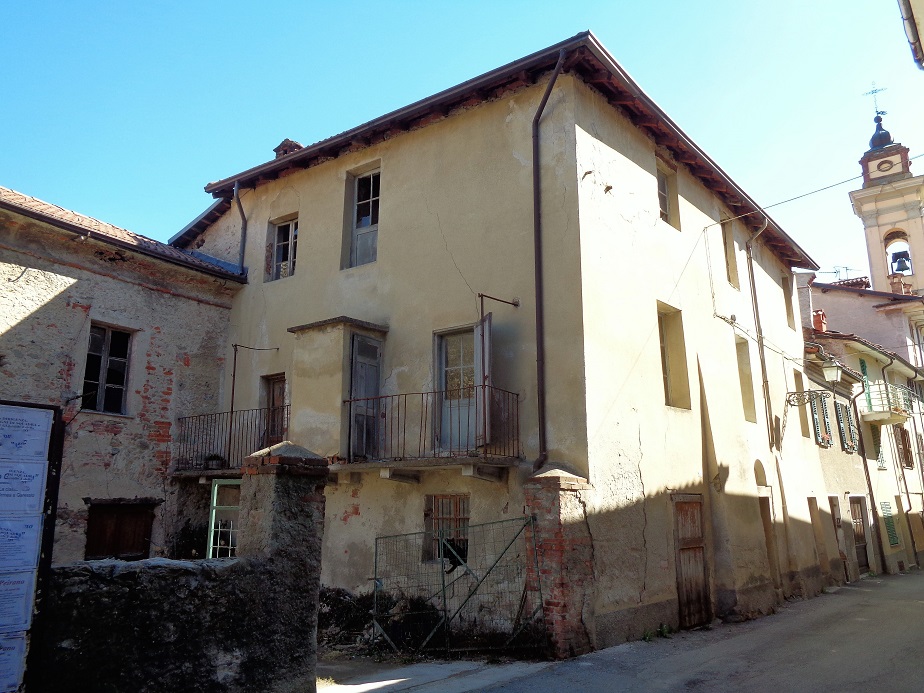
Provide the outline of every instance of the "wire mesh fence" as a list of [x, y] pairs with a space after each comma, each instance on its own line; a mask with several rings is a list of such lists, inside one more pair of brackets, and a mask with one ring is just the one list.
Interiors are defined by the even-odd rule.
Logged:
[[469, 651], [473, 650], [544, 651], [547, 645], [535, 548], [532, 517], [468, 526], [462, 534], [457, 531], [424, 532], [376, 538], [373, 622], [376, 633], [398, 651]]

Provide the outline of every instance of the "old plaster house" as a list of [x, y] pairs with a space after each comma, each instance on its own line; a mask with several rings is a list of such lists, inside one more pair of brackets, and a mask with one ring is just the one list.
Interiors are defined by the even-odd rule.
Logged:
[[[576, 651], [636, 637], [659, 623], [694, 625], [715, 615], [767, 613], [783, 595], [816, 593], [824, 584], [810, 504], [785, 499], [815, 497], [826, 513], [829, 506], [816, 446], [797, 429], [781, 427], [787, 396], [800, 382], [803, 343], [792, 268], [815, 269], [813, 260], [648, 98], [591, 34], [583, 34], [312, 146], [283, 141], [271, 161], [207, 185], [217, 202], [171, 241], [247, 267], [249, 283], [234, 297], [227, 350], [223, 407], [183, 422], [176, 471], [191, 495], [204, 493], [203, 477], [232, 482], [239, 451], [214, 452], [210, 433], [235, 416], [277, 421], [266, 428], [331, 459], [323, 581], [363, 591], [376, 572], [375, 537], [443, 531], [464, 535], [466, 527], [533, 514], [548, 617], [562, 649]], [[412, 560], [424, 566], [436, 556], [426, 543]]]
[[[72, 362], [74, 373], [88, 372], [94, 329], [131, 335], [123, 410], [78, 413], [106, 436], [80, 464], [95, 468], [96, 480], [72, 491], [69, 504], [126, 475], [110, 496], [169, 499], [173, 537], [169, 542], [175, 557], [234, 555], [241, 459], [256, 449], [289, 440], [329, 459], [322, 581], [360, 592], [385, 583], [379, 537], [406, 537], [405, 568], [432, 580], [480, 557], [479, 528], [524, 520], [528, 544], [510, 575], [525, 579], [523, 597], [541, 590], [541, 611], [558, 653], [566, 655], [639, 637], [663, 624], [688, 628], [719, 616], [768, 614], [783, 597], [815, 594], [844, 575], [826, 479], [804, 405], [789, 396], [809, 389], [793, 268], [818, 269], [813, 260], [640, 89], [590, 32], [580, 35], [311, 146], [283, 140], [270, 161], [205, 186], [216, 202], [163, 247], [122, 264], [158, 321], [127, 292], [112, 284], [94, 294], [100, 315], [84, 313], [67, 334], [69, 348], [48, 363]], [[149, 446], [160, 421], [159, 465], [143, 485], [131, 471], [111, 468], [117, 446]], [[26, 307], [8, 328], [14, 334], [49, 327]], [[59, 402], [89, 392], [71, 378], [48, 395]], [[92, 234], [86, 261], [111, 268], [106, 250]], [[68, 265], [81, 246], [64, 236], [55, 265]], [[86, 300], [61, 298], [59, 311], [71, 317]], [[59, 514], [60, 534], [68, 536], [71, 504]], [[159, 416], [146, 419], [149, 382]], [[76, 531], [72, 549], [58, 560], [83, 557]], [[49, 261], [35, 249], [21, 267]], [[67, 291], [42, 290], [41, 306]], [[126, 426], [142, 439], [104, 433]], [[132, 262], [160, 263], [135, 276]], [[476, 580], [464, 569], [451, 580]]]

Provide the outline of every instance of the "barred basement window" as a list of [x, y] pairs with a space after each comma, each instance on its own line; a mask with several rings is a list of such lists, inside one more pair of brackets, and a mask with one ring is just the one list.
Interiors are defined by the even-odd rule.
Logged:
[[131, 333], [93, 324], [90, 329], [89, 341], [82, 394], [82, 409], [121, 414], [125, 414], [125, 405], [130, 339]]
[[426, 495], [424, 519], [425, 531], [422, 552], [422, 561], [431, 561], [443, 558], [454, 567], [468, 558], [469, 495]]

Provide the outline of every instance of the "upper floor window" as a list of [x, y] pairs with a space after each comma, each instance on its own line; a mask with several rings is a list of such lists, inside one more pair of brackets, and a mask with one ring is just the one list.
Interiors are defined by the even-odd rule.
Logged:
[[377, 258], [377, 236], [379, 215], [380, 193], [380, 171], [373, 172], [358, 176], [354, 180], [350, 261], [351, 267], [374, 262]]
[[790, 275], [785, 274], [781, 276], [781, 284], [786, 312], [788, 326], [792, 329], [796, 328], [793, 300], [793, 287]]
[[721, 227], [725, 260], [727, 280], [734, 288], [739, 289], [739, 281], [737, 265], [737, 249], [734, 238], [734, 232], [731, 220], [722, 220]]
[[270, 250], [272, 254], [272, 264], [268, 280], [278, 280], [293, 275], [295, 270], [298, 234], [298, 221], [296, 219], [272, 225], [270, 231]]
[[91, 325], [83, 386], [81, 408], [86, 409], [121, 414], [125, 413], [125, 406], [129, 350], [131, 336], [129, 332], [98, 325]]
[[656, 175], [660, 219], [680, 230], [680, 224], [678, 204], [677, 181], [677, 172], [659, 159], [657, 160]]
[[657, 319], [665, 403], [670, 406], [691, 409], [691, 400], [685, 348], [685, 344], [681, 311], [659, 302]]

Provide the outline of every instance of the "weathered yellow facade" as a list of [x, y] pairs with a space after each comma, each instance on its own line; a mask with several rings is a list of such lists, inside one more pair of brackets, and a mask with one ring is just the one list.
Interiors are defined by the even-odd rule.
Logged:
[[[543, 232], [548, 438], [548, 461], [535, 477], [532, 462], [539, 455], [530, 126], [550, 78], [444, 112], [418, 127], [372, 142], [357, 141], [326, 159], [242, 186], [239, 198], [246, 218], [249, 283], [233, 300], [231, 342], [275, 350], [239, 354], [235, 400], [243, 409], [264, 406], [266, 376], [284, 372], [291, 406], [290, 438], [332, 461], [337, 483], [328, 488], [323, 581], [357, 590], [367, 589], [374, 570], [374, 537], [423, 531], [426, 495], [469, 493], [471, 525], [534, 512], [523, 486], [540, 478], [578, 479], [557, 520], [590, 536], [593, 559], [573, 569], [590, 572], [591, 580], [568, 596], [578, 604], [588, 641], [597, 647], [637, 636], [661, 622], [677, 624], [678, 596], [677, 502], [700, 503], [710, 614], [767, 614], [782, 596], [816, 594], [830, 578], [830, 568], [820, 568], [810, 498], [827, 509], [827, 494], [815, 447], [791, 424], [782, 435], [787, 393], [794, 390], [803, 347], [791, 266], [778, 235], [773, 248], [753, 239], [753, 276], [761, 326], [756, 324], [745, 243], [756, 234], [733, 214], [726, 201], [669, 150], [577, 74], [558, 75], [541, 119], [541, 208]], [[349, 464], [350, 336], [364, 335], [382, 342], [381, 395], [439, 391], [437, 343], [441, 334], [471, 327], [480, 320], [478, 293], [518, 302], [519, 306], [486, 302], [493, 315], [493, 384], [519, 395], [520, 461], [497, 481], [471, 475], [469, 458]], [[349, 268], [351, 180], [377, 170], [382, 184], [375, 262]], [[276, 225], [298, 219], [297, 267], [291, 276], [268, 281], [267, 241]], [[242, 228], [241, 212], [233, 206], [191, 242], [201, 250], [233, 262]], [[659, 211], [659, 169], [669, 175], [669, 219]]]

